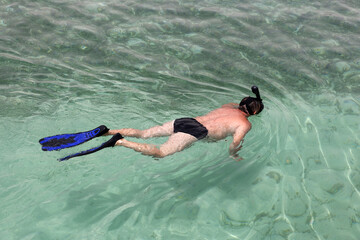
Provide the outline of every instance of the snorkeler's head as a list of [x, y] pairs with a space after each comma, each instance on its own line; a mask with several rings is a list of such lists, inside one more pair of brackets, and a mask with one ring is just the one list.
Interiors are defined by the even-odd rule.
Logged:
[[258, 114], [263, 110], [264, 106], [262, 102], [262, 100], [260, 96], [259, 90], [257, 86], [252, 86], [252, 91], [256, 96], [256, 98], [250, 97], [251, 96], [243, 98], [239, 105], [239, 109], [246, 113], [247, 113], [250, 115]]

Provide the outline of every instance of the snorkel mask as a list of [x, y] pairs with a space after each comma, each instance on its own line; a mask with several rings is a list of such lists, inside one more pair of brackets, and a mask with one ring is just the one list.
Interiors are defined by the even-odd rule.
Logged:
[[239, 105], [241, 106], [245, 105], [247, 111], [250, 115], [254, 115], [254, 113], [251, 108], [250, 105], [253, 101], [258, 101], [260, 104], [260, 108], [258, 112], [255, 113], [258, 114], [263, 110], [264, 106], [262, 102], [262, 100], [260, 96], [259, 90], [257, 86], [252, 86], [251, 88], [252, 92], [256, 95], [256, 98], [250, 97], [250, 96], [245, 98], [241, 101]]

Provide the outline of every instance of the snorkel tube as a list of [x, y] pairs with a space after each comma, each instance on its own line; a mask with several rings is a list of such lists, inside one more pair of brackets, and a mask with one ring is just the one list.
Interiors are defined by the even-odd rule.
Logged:
[[263, 110], [264, 106], [262, 102], [262, 100], [260, 96], [259, 90], [257, 86], [252, 86], [252, 88], [251, 88], [253, 93], [256, 95], [256, 100], [260, 102], [260, 108], [258, 112], [255, 114], [258, 114]]
[[260, 96], [259, 90], [257, 86], [252, 86], [251, 88], [252, 92], [256, 95], [256, 99], [260, 101], [262, 101], [261, 97]]

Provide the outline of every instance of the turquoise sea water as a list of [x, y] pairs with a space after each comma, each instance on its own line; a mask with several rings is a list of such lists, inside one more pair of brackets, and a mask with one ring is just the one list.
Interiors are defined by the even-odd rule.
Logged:
[[[73, 0], [31, 1], [0, 0], [0, 239], [185, 239], [322, 239], [360, 239], [360, 2], [353, 0], [318, 0], [172, 1], [77, 1]], [[185, 151], [163, 159], [156, 160], [124, 148], [105, 149], [95, 154], [60, 163], [56, 159], [100, 144], [108, 138], [99, 138], [78, 147], [57, 152], [42, 152], [37, 139], [56, 134], [82, 131], [104, 124], [111, 128], [131, 127], [144, 129], [179, 117], [200, 115], [229, 102], [236, 102], [251, 94], [250, 85], [259, 85], [266, 109], [258, 116], [250, 118], [253, 128], [247, 136], [240, 154], [245, 159], [237, 163], [227, 153], [231, 138], [215, 143], [198, 142]], [[167, 139], [138, 140], [158, 144]]]

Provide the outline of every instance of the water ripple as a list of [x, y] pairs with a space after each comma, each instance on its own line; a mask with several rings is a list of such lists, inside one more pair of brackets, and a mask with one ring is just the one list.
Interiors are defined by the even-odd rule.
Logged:
[[[91, 0], [83, 1], [12, 2], [5, 0], [0, 3], [0, 115], [3, 122], [0, 131], [6, 135], [2, 142], [0, 179], [1, 197], [0, 231], [6, 239], [33, 239], [72, 238], [76, 239], [127, 238], [184, 239], [195, 238], [224, 239], [261, 239], [266, 238], [289, 239], [355, 239], [359, 232], [360, 197], [358, 117], [360, 113], [359, 83], [360, 75], [358, 2], [340, 1], [331, 4], [319, 1], [221, 1], [213, 0], [195, 3], [186, 1], [121, 2], [115, 1], [96, 2]], [[41, 152], [36, 140], [46, 135], [91, 128], [99, 124], [105, 124], [112, 128], [130, 127], [145, 128], [179, 117], [201, 115], [228, 102], [238, 102], [245, 96], [252, 95], [250, 85], [259, 85], [265, 108], [259, 116], [249, 118], [253, 127], [247, 136], [240, 154], [244, 160], [237, 162], [228, 156], [230, 138], [214, 143], [197, 142], [193, 147], [166, 159], [154, 160], [124, 148], [107, 149], [74, 161], [58, 164], [54, 159], [74, 149], [55, 153]], [[104, 140], [97, 139], [78, 147], [74, 151], [99, 144]], [[165, 139], [148, 141], [160, 145]]]

